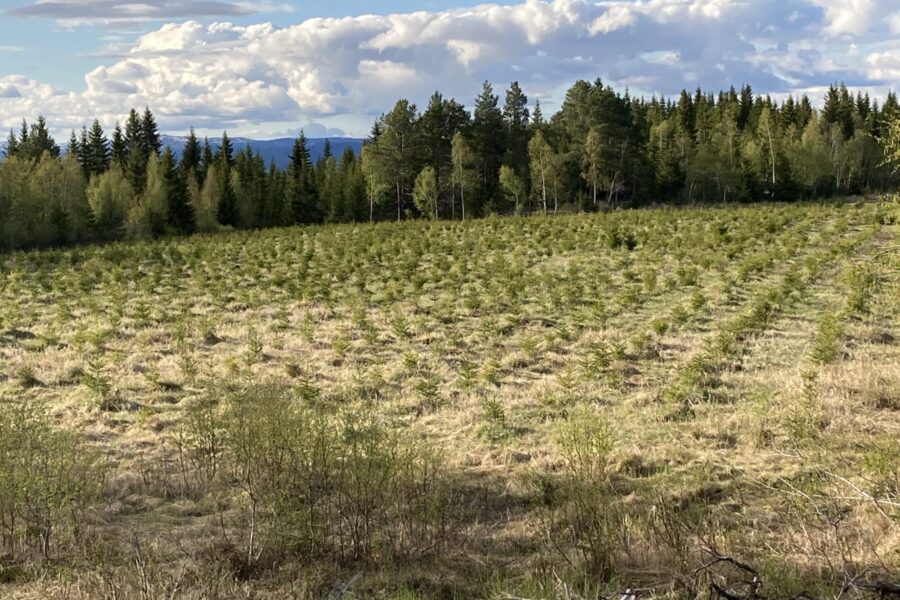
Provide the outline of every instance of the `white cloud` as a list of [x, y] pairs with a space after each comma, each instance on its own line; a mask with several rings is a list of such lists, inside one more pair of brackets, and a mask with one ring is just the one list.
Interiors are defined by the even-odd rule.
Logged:
[[825, 31], [830, 35], [835, 36], [846, 34], [857, 36], [864, 35], [875, 23], [884, 19], [897, 7], [896, 0], [811, 0], [811, 3], [824, 9], [826, 21]]
[[28, 4], [5, 11], [14, 16], [35, 17], [52, 19], [62, 26], [73, 27], [88, 25], [122, 25], [152, 21], [208, 17], [228, 17], [248, 15], [256, 13], [289, 10], [289, 7], [280, 6], [265, 2], [258, 2], [223, 0], [205, 0], [201, 2], [192, 2], [176, 0], [132, 0], [128, 1], [116, 0], [36, 0]]
[[[875, 30], [887, 29], [887, 0], [600, 0], [527, 0], [509, 7], [494, 4], [444, 11], [311, 19], [284, 28], [268, 24], [245, 26], [224, 22], [207, 25], [194, 21], [167, 24], [141, 37], [86, 75], [84, 92], [64, 92], [22, 77], [0, 77], [0, 124], [8, 127], [41, 111], [59, 128], [77, 127], [95, 115], [109, 125], [133, 107], [151, 106], [163, 128], [179, 132], [192, 123], [201, 129], [260, 132], [272, 123], [279, 133], [292, 124], [313, 121], [344, 129], [353, 135], [365, 134], [372, 117], [387, 110], [401, 95], [421, 104], [436, 89], [469, 103], [487, 78], [501, 87], [518, 78], [529, 95], [554, 110], [565, 88], [576, 78], [600, 78], [639, 93], [676, 94], [683, 85], [714, 89], [749, 82], [757, 89], [776, 93], [815, 88], [840, 79], [882, 87], [900, 79], [896, 50]], [[847, 1], [856, 3], [855, 11], [844, 10]]]

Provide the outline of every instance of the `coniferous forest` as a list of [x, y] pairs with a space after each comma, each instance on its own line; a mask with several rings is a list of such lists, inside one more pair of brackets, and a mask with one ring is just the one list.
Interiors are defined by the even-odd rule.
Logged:
[[213, 231], [221, 227], [248, 229], [304, 224], [416, 218], [455, 219], [497, 214], [570, 211], [665, 204], [804, 200], [887, 190], [897, 181], [885, 164], [882, 140], [889, 123], [900, 114], [897, 98], [892, 92], [882, 104], [843, 85], [830, 87], [820, 110], [807, 97], [787, 99], [780, 104], [745, 87], [717, 93], [683, 91], [678, 99], [635, 98], [598, 81], [579, 81], [569, 89], [559, 111], [547, 118], [514, 82], [501, 98], [486, 81], [470, 112], [460, 103], [435, 92], [424, 110], [403, 99], [376, 121], [359, 157], [350, 150], [334, 157], [327, 146], [323, 157], [313, 164], [303, 133], [296, 139], [287, 169], [281, 171], [248, 148], [236, 149], [225, 133], [215, 153], [191, 131], [181, 157], [164, 148], [153, 113], [132, 110], [122, 128], [118, 123], [109, 135], [97, 121], [70, 136], [64, 153], [51, 135], [43, 117], [10, 133], [0, 171], [0, 245], [8, 249]]

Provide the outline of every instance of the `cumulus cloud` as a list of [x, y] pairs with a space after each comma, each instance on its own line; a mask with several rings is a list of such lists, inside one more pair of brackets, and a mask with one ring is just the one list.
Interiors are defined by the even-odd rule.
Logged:
[[[893, 0], [856, 0], [856, 11], [845, 11], [848, 0], [601, 0], [527, 0], [515, 5], [490, 4], [454, 10], [311, 19], [284, 28], [268, 24], [244, 26], [225, 22], [208, 25], [193, 20], [167, 24], [142, 36], [110, 61], [86, 74], [84, 92], [63, 92], [24, 78], [0, 78], [0, 124], [7, 126], [41, 111], [60, 127], [80, 126], [86, 118], [97, 116], [106, 124], [120, 118], [130, 106], [151, 106], [164, 129], [182, 130], [191, 124], [210, 130], [259, 131], [269, 124], [272, 131], [285, 131], [305, 122], [327, 123], [355, 135], [365, 134], [372, 117], [389, 109], [401, 95], [421, 104], [435, 88], [470, 103], [485, 78], [502, 87], [517, 78], [532, 98], [541, 98], [549, 111], [557, 107], [562, 91], [576, 78], [600, 78], [638, 93], [676, 94], [684, 85], [715, 89], [745, 82], [777, 94], [820, 87], [843, 78], [849, 84], [887, 87], [900, 78], [897, 52], [877, 31], [892, 27], [882, 18]], [[159, 11], [173, 7], [174, 1], [138, 2]], [[56, 4], [98, 4], [101, 0], [57, 0]]]
[[896, 0], [812, 0], [813, 4], [820, 7], [824, 10], [826, 21], [826, 33], [835, 36], [845, 34], [860, 36], [864, 35], [876, 22], [880, 22], [896, 9]]

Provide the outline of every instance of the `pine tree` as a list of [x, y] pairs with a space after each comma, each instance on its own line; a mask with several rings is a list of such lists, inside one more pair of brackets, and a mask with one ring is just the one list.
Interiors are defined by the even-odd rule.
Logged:
[[521, 89], [518, 82], [514, 81], [507, 91], [503, 111], [503, 119], [505, 123], [506, 135], [506, 146], [504, 162], [512, 167], [516, 172], [521, 173], [526, 172], [528, 161], [528, 150], [530, 114], [527, 107], [528, 99]]
[[435, 92], [431, 97], [427, 108], [418, 119], [418, 129], [425, 162], [434, 169], [438, 193], [439, 210], [443, 203], [441, 198], [448, 192], [453, 192], [447, 184], [451, 167], [451, 143], [454, 134], [467, 128], [469, 120], [469, 116], [464, 107], [454, 100], [446, 100], [439, 92]]
[[504, 130], [503, 114], [498, 106], [499, 97], [493, 94], [493, 89], [489, 81], [484, 81], [482, 91], [476, 100], [473, 113], [472, 136], [472, 148], [478, 164], [478, 187], [476, 212], [480, 212], [481, 207], [492, 202], [498, 189], [499, 169], [505, 149], [505, 141], [502, 135], [497, 135]]
[[397, 102], [392, 111], [382, 117], [382, 125], [383, 129], [376, 147], [379, 154], [378, 165], [385, 170], [385, 177], [391, 181], [397, 206], [397, 220], [402, 219], [405, 200], [412, 192], [412, 179], [417, 172], [417, 163], [421, 154], [416, 109], [415, 105], [404, 99]]

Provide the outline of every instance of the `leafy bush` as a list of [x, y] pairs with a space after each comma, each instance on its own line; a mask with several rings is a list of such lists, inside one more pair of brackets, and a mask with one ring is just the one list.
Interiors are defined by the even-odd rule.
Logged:
[[269, 383], [239, 390], [220, 390], [224, 398], [213, 415], [209, 413], [209, 403], [198, 405], [184, 435], [185, 450], [196, 468], [224, 489], [236, 485], [241, 494], [234, 499], [241, 510], [239, 547], [249, 566], [257, 563], [267, 552], [276, 557], [295, 552], [311, 559], [367, 562], [417, 555], [439, 548], [444, 539], [449, 511], [442, 462], [436, 452], [384, 424], [369, 410], [347, 407], [332, 411], [300, 402], [288, 387]]
[[54, 428], [47, 417], [36, 407], [18, 403], [0, 404], [0, 533], [0, 549], [14, 559], [36, 553], [45, 559], [53, 557], [63, 548], [77, 540], [86, 523], [88, 511], [99, 499], [103, 470], [96, 454], [87, 449], [75, 434]]
[[579, 552], [588, 571], [603, 580], [608, 580], [613, 574], [615, 553], [627, 545], [627, 520], [623, 508], [617, 501], [611, 478], [612, 468], [611, 456], [615, 446], [613, 434], [599, 415], [583, 409], [572, 415], [560, 430], [559, 447], [566, 466], [561, 478], [541, 482], [544, 497], [542, 503], [549, 509], [543, 514], [548, 538], [553, 539], [565, 536], [570, 544], [554, 544], [559, 549], [574, 547]]

